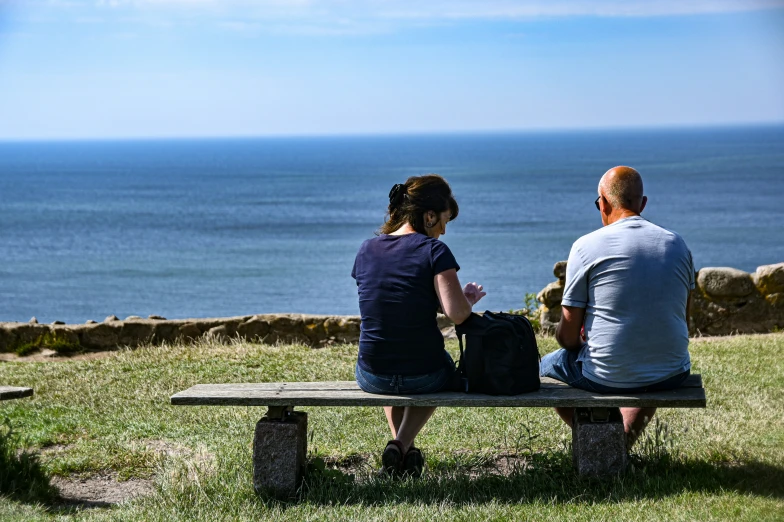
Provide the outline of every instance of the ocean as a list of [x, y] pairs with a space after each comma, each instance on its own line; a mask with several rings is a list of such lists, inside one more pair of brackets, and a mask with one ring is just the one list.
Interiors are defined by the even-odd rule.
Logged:
[[350, 273], [357, 248], [382, 224], [390, 187], [412, 175], [437, 172], [451, 183], [461, 211], [443, 237], [461, 265], [460, 280], [482, 283], [489, 294], [476, 308], [498, 310], [524, 307], [525, 293], [537, 292], [553, 279], [552, 264], [567, 258], [572, 241], [602, 225], [594, 204], [598, 179], [610, 167], [624, 163], [641, 171], [649, 201], [643, 217], [681, 234], [691, 249], [696, 267], [729, 266], [753, 272], [757, 266], [784, 261], [784, 126], [702, 129], [429, 135], [125, 141], [3, 142], [0, 147], [0, 321], [102, 321], [106, 316], [159, 315], [169, 318], [216, 317], [274, 312], [358, 314], [356, 287]]

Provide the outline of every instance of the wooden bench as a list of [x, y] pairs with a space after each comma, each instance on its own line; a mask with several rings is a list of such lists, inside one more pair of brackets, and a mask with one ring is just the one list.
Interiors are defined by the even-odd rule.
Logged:
[[268, 412], [256, 425], [253, 448], [254, 487], [257, 491], [266, 490], [280, 496], [295, 494], [305, 470], [307, 431], [307, 413], [294, 411], [295, 406], [416, 406], [463, 407], [573, 407], [578, 409], [573, 429], [573, 458], [576, 469], [581, 474], [601, 476], [620, 473], [627, 464], [627, 449], [619, 407], [705, 408], [706, 398], [700, 375], [691, 375], [681, 388], [668, 391], [637, 394], [601, 395], [574, 388], [548, 378], [543, 378], [540, 391], [514, 396], [494, 396], [449, 392], [420, 395], [376, 395], [363, 392], [354, 381], [324, 382], [200, 384], [171, 396], [171, 404], [179, 406], [267, 406]]
[[0, 386], [0, 401], [16, 399], [21, 398], [28, 397], [33, 395], [33, 388], [22, 387]]

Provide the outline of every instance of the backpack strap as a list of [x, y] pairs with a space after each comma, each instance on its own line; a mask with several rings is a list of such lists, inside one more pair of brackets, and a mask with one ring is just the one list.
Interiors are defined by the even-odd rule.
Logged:
[[458, 339], [460, 350], [460, 362], [457, 370], [460, 377], [467, 380], [466, 389], [461, 391], [471, 392], [471, 382], [475, 385], [480, 381], [484, 372], [483, 349], [483, 336], [477, 335], [466, 334], [471, 336], [471, 349], [466, 353], [463, 344], [463, 335], [458, 335]]

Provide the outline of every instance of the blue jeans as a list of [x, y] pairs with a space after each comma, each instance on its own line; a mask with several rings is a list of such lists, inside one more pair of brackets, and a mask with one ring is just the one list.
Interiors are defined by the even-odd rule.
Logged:
[[356, 380], [360, 388], [365, 392], [377, 394], [420, 394], [433, 393], [441, 391], [450, 391], [453, 386], [455, 375], [455, 365], [448, 353], [443, 351], [447, 360], [442, 368], [434, 372], [420, 375], [389, 375], [372, 373], [363, 369], [357, 364], [355, 371]]
[[679, 387], [690, 374], [688, 370], [660, 382], [644, 386], [632, 388], [624, 388], [612, 387], [597, 383], [583, 376], [582, 369], [582, 363], [578, 361], [579, 352], [559, 349], [544, 356], [541, 361], [540, 372], [541, 376], [548, 377], [561, 381], [573, 387], [597, 393], [634, 393], [649, 392], [673, 389]]

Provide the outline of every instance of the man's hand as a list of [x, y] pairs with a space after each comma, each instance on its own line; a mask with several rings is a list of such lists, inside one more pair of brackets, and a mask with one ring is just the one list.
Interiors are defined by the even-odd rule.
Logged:
[[468, 301], [472, 306], [478, 302], [483, 297], [487, 294], [483, 290], [483, 285], [478, 285], [474, 282], [470, 282], [463, 288], [463, 293]]
[[585, 340], [583, 328], [585, 309], [576, 307], [566, 306], [562, 306], [562, 316], [556, 331], [556, 338], [559, 344], [565, 349], [571, 351], [578, 351], [582, 346]]

